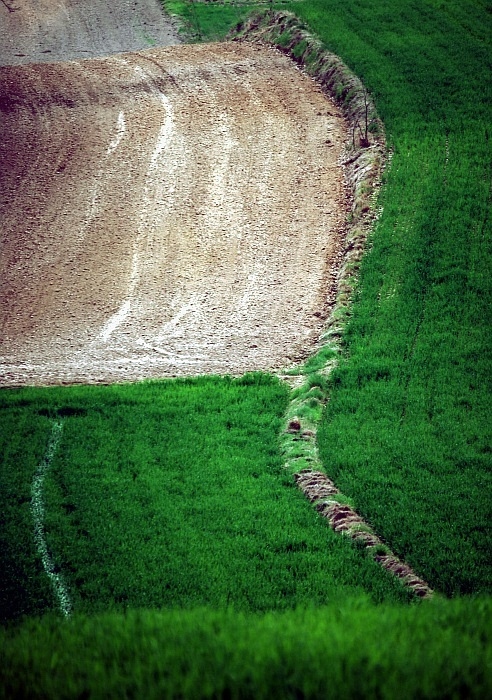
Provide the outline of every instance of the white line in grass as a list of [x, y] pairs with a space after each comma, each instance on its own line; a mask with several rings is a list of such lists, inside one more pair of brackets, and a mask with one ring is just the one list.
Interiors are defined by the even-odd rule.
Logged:
[[34, 540], [45, 571], [51, 581], [62, 614], [67, 617], [71, 614], [72, 606], [68, 590], [60, 574], [56, 572], [53, 560], [48, 550], [44, 528], [45, 507], [43, 497], [43, 487], [45, 478], [49, 470], [61, 437], [63, 421], [56, 421], [53, 426], [46, 452], [34, 475], [31, 488], [31, 510], [34, 522]]

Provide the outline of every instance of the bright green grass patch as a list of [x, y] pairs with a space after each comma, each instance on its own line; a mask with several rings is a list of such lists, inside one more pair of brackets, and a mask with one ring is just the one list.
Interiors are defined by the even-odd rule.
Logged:
[[183, 611], [132, 611], [125, 615], [76, 616], [65, 623], [51, 617], [29, 621], [19, 628], [0, 632], [0, 648], [3, 660], [0, 669], [0, 684], [6, 697], [27, 698], [175, 698], [249, 698], [260, 699], [381, 698], [486, 698], [492, 695], [492, 657], [491, 653], [492, 605], [491, 600], [438, 600], [415, 607], [375, 606], [358, 597], [340, 605], [258, 615], [203, 609]]
[[46, 450], [54, 419], [63, 421], [62, 435], [43, 485], [45, 539], [56, 570], [63, 577], [75, 611], [89, 612], [140, 607], [229, 607], [251, 611], [291, 608], [299, 604], [321, 604], [366, 590], [376, 601], [408, 599], [407, 593], [372, 561], [361, 556], [355, 546], [331, 532], [309, 505], [281, 464], [278, 445], [281, 420], [288, 401], [287, 387], [268, 375], [247, 375], [240, 380], [208, 378], [108, 387], [84, 387], [18, 390], [1, 392], [2, 454], [0, 509], [3, 521], [0, 546], [3, 573], [2, 616], [5, 620], [57, 607], [33, 541], [31, 494], [34, 473]]
[[242, 20], [254, 9], [253, 5], [244, 5], [231, 2], [221, 3], [194, 2], [175, 0], [161, 0], [165, 10], [169, 14], [179, 17], [184, 32], [188, 41], [215, 41], [220, 40], [226, 35], [230, 28]]
[[492, 15], [484, 2], [389, 2], [314, 0], [290, 6], [363, 80], [376, 99], [394, 153], [381, 199], [384, 209], [363, 264], [359, 286], [345, 340], [347, 358], [332, 377], [331, 396], [319, 437], [321, 456], [330, 475], [390, 545], [438, 589], [449, 594], [491, 590], [492, 572], [490, 564], [492, 437], [490, 420], [492, 297], [490, 269], [492, 257], [490, 152]]

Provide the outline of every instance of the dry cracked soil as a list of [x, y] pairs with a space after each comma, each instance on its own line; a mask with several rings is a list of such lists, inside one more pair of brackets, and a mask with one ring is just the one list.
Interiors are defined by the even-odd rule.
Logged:
[[[0, 6], [0, 23], [9, 30], [0, 34], [0, 384], [4, 386], [117, 381], [208, 373], [229, 374], [282, 368], [308, 355], [316, 345], [330, 306], [341, 251], [346, 210], [341, 155], [347, 134], [337, 107], [286, 57], [270, 48], [244, 43], [178, 45], [174, 27], [161, 17], [158, 2], [70, 2], [5, 0]], [[149, 37], [157, 46], [142, 49]]]

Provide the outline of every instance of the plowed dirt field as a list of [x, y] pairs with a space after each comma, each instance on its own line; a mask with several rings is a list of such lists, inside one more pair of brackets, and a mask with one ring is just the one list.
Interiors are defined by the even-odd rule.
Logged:
[[346, 133], [341, 117], [315, 84], [279, 52], [254, 45], [229, 43], [174, 46], [92, 60], [0, 67], [0, 385], [119, 381], [201, 373], [240, 373], [254, 369], [275, 370], [309, 354], [317, 340], [330, 305], [346, 210], [340, 156]]
[[154, 45], [162, 46], [179, 43], [177, 30], [171, 19], [163, 14], [159, 0], [0, 0], [0, 65], [11, 65], [27, 63], [60, 61], [101, 56], [124, 51], [144, 49]]

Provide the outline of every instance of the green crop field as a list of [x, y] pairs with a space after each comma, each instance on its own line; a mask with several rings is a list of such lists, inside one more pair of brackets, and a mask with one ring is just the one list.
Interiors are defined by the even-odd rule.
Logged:
[[[380, 203], [384, 208], [363, 264], [352, 317], [345, 336], [345, 355], [333, 377], [329, 404], [319, 436], [322, 457], [329, 474], [388, 542], [434, 586], [448, 595], [492, 590], [491, 539], [492, 422], [490, 418], [491, 379], [492, 289], [490, 272], [492, 233], [490, 222], [492, 109], [491, 58], [492, 16], [490, 2], [408, 2], [358, 2], [302, 2], [295, 10], [329, 46], [346, 60], [375, 97], [393, 155]], [[335, 25], [326, 20], [333, 12], [338, 16]]]
[[[0, 697], [4, 697], [341, 698], [480, 698], [492, 696], [491, 438], [492, 232], [490, 222], [492, 174], [492, 5], [486, 0], [302, 0], [278, 6], [291, 11], [365, 82], [384, 123], [390, 156], [377, 206], [382, 211], [369, 237], [335, 369], [327, 382], [328, 400], [317, 436], [324, 470], [389, 546], [437, 590], [435, 600], [417, 602], [356, 545], [332, 532], [305, 500], [283, 467], [280, 436], [289, 400], [289, 389], [273, 377], [253, 373], [240, 379], [210, 378], [120, 386], [6, 390], [0, 391], [1, 632]], [[164, 7], [181, 16], [195, 40], [217, 40], [254, 8], [244, 3], [168, 1]]]
[[[3, 571], [2, 620], [60, 608], [57, 585], [50, 587], [40, 561], [39, 548], [32, 536], [33, 488], [43, 462], [46, 467], [39, 496], [44, 511], [43, 534], [71, 611], [90, 613], [112, 609], [210, 606], [256, 612], [322, 603], [366, 592], [375, 600], [405, 600], [408, 594], [370, 559], [362, 558], [354, 546], [334, 534], [320, 520], [283, 469], [277, 444], [288, 393], [287, 388], [267, 375], [252, 375], [239, 379], [203, 378], [120, 386], [35, 389], [4, 392], [1, 404], [2, 434], [5, 440], [1, 495]], [[45, 456], [53, 431], [58, 435], [48, 465]]]

